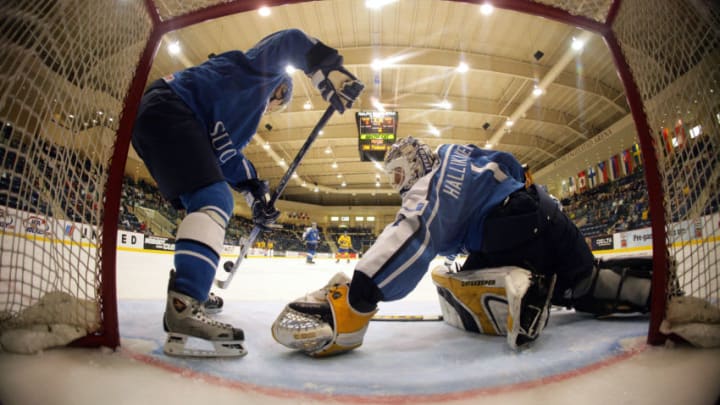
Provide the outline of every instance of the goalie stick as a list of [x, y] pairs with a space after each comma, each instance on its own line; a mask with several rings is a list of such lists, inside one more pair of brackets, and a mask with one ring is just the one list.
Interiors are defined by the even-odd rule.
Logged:
[[[320, 131], [326, 124], [336, 110], [331, 105], [326, 110], [311, 132], [307, 139], [288, 168], [282, 179], [281, 179], [270, 200], [268, 205], [273, 206], [288, 184], [290, 179], [300, 162], [302, 160], [312, 144], [318, 136]], [[228, 287], [242, 261], [255, 240], [263, 229], [259, 226], [255, 225], [247, 239], [240, 244], [240, 253], [235, 262], [231, 261], [226, 261], [223, 266], [228, 275], [224, 280], [219, 278], [215, 278], [215, 285], [220, 288], [224, 289]]]
[[379, 321], [402, 322], [411, 322], [434, 321], [443, 321], [443, 315], [376, 315], [371, 318], [371, 321]]

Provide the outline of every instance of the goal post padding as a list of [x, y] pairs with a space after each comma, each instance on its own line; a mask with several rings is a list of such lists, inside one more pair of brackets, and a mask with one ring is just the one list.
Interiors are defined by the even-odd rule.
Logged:
[[[115, 285], [116, 242], [123, 177], [134, 117], [158, 47], [165, 33], [211, 19], [256, 9], [260, 2], [205, 0], [156, 2], [152, 0], [117, 1], [35, 0], [0, 4], [0, 76], [0, 118], [2, 122], [0, 206], [0, 331], [60, 322], [63, 337], [81, 345], [118, 347], [119, 341]], [[682, 290], [686, 294], [718, 307], [718, 227], [717, 212], [718, 177], [718, 55], [718, 10], [709, 3], [692, 1], [648, 2], [641, 0], [598, 0], [585, 2], [497, 0], [495, 6], [556, 20], [597, 33], [605, 38], [624, 86], [642, 149], [653, 231], [654, 293], [648, 342], [661, 344], [665, 335], [659, 331], [672, 291]], [[60, 318], [37, 310], [59, 301], [71, 315]], [[266, 5], [291, 7], [299, 1], [267, 1]], [[706, 136], [691, 138], [691, 130], [700, 124]], [[87, 335], [75, 341], [78, 328]], [[695, 235], [691, 238], [684, 236], [691, 227]], [[667, 140], [667, 127], [676, 140]], [[47, 339], [57, 345], [57, 335]]]

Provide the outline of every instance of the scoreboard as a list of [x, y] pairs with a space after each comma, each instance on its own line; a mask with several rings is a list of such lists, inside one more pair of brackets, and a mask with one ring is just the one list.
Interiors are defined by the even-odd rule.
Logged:
[[358, 128], [358, 144], [361, 161], [383, 161], [386, 150], [390, 149], [391, 145], [395, 143], [397, 135], [397, 128], [398, 116], [397, 112], [360, 111], [362, 112], [356, 112], [356, 120]]

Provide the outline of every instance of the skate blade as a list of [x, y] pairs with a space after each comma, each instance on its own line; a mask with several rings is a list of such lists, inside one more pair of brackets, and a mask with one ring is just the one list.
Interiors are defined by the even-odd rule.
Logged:
[[203, 339], [175, 333], [169, 333], [163, 348], [163, 352], [168, 356], [206, 358], [231, 357], [241, 357], [246, 355], [247, 353], [242, 340], [230, 341], [211, 341]]
[[210, 315], [214, 315], [218, 314], [222, 312], [222, 308], [204, 308], [204, 310], [205, 314]]

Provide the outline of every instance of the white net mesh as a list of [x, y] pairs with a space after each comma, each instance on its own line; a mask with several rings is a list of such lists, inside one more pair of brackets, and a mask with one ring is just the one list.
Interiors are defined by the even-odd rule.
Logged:
[[[148, 47], [153, 24], [143, 0], [27, 0], [0, 3], [0, 243], [0, 331], [28, 323], [48, 323], [42, 315], [33, 322], [36, 307], [55, 302], [46, 297], [72, 297], [67, 307], [73, 315], [62, 321], [91, 333], [98, 329], [101, 302], [104, 201], [108, 188], [122, 185], [108, 183], [110, 163], [117, 152], [115, 147], [119, 118], [125, 109], [123, 103], [144, 48]], [[717, 7], [708, 1], [667, 1], [623, 0], [612, 28], [639, 89], [654, 145], [661, 182], [661, 195], [666, 216], [668, 256], [677, 260], [677, 278], [669, 278], [687, 294], [717, 307], [720, 288], [718, 240], [720, 236], [718, 211], [720, 138], [720, 86], [720, 20]], [[221, 6], [226, 14], [248, 6], [238, 1], [208, 0], [180, 1], [153, 1], [150, 7], [162, 23], [190, 13], [207, 11], [208, 7]], [[568, 12], [568, 21], [575, 15], [604, 24], [614, 4], [612, 0], [577, 1], [557, 0], [538, 0], [534, 2]]]
[[[678, 286], [686, 295], [699, 298], [715, 306], [720, 305], [720, 219], [718, 215], [720, 188], [720, 60], [720, 15], [717, 8], [712, 9], [708, 3], [689, 1], [667, 1], [650, 3], [640, 0], [622, 1], [618, 16], [613, 28], [641, 95], [655, 147], [655, 151], [662, 186], [666, 220], [668, 255], [677, 261], [677, 277], [667, 277], [670, 287]], [[675, 288], [668, 288], [669, 294]]]
[[614, 0], [590, 0], [586, 1], [568, 0], [536, 0], [537, 2], [561, 9], [567, 11], [570, 15], [581, 16], [600, 22], [605, 22], [609, 10]]
[[[42, 300], [61, 292], [84, 304], [66, 307], [73, 311], [66, 319], [68, 324], [80, 327], [91, 333], [99, 329], [101, 275], [100, 270], [103, 216], [103, 199], [107, 185], [109, 165], [113, 156], [118, 120], [123, 110], [123, 102], [140, 56], [149, 35], [150, 25], [141, 2], [103, 0], [93, 1], [66, 0], [62, 1], [29, 1], [3, 2], [0, 6], [0, 119], [2, 128], [0, 146], [0, 331], [48, 321], [40, 317], [34, 318], [28, 309], [38, 307]], [[94, 303], [94, 311], [87, 311], [87, 302]]]

